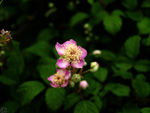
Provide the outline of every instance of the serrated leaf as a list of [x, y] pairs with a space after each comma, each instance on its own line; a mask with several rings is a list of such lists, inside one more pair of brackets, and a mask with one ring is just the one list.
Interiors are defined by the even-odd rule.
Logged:
[[124, 79], [133, 79], [133, 77], [132, 73], [125, 70], [115, 70], [114, 76], [120, 76]]
[[17, 81], [13, 79], [2, 75], [1, 77], [0, 75], [0, 82], [6, 85], [10, 85], [11, 86], [16, 85], [18, 81]]
[[149, 34], [150, 32], [149, 25], [150, 27], [150, 18], [145, 18], [147, 17], [143, 18], [142, 17], [141, 22], [140, 20], [137, 24], [138, 29], [140, 34]]
[[74, 106], [81, 98], [79, 95], [79, 94], [72, 93], [68, 95], [65, 99], [64, 106], [64, 110], [67, 110]]
[[72, 17], [70, 21], [70, 26], [74, 26], [88, 17], [88, 14], [87, 14], [83, 12], [79, 12], [77, 13], [73, 16]]
[[106, 80], [108, 73], [108, 72], [107, 68], [100, 67], [97, 71], [93, 73], [94, 77], [100, 81], [100, 82], [104, 82]]
[[75, 106], [74, 111], [74, 113], [99, 113], [96, 107], [92, 102], [88, 101], [81, 101]]
[[132, 80], [132, 85], [134, 89], [138, 96], [142, 98], [146, 98], [150, 93], [150, 84], [149, 86], [148, 82], [142, 80], [136, 79], [137, 80]]
[[49, 43], [44, 41], [40, 41], [38, 42], [26, 49], [26, 52], [29, 52], [35, 55], [39, 56], [43, 58], [45, 58], [51, 55], [49, 54], [50, 52], [50, 44], [47, 44]]
[[129, 96], [130, 90], [130, 88], [129, 87], [122, 84], [116, 83], [110, 83], [106, 85], [105, 89], [110, 91], [114, 94], [118, 96]]
[[146, 72], [150, 71], [150, 61], [148, 60], [140, 60], [136, 62], [134, 66], [135, 69], [140, 72]]
[[108, 15], [104, 17], [103, 23], [106, 31], [112, 34], [113, 35], [114, 35], [118, 32], [120, 31], [122, 24], [122, 20], [119, 16], [115, 15]]
[[112, 13], [112, 15], [122, 16], [125, 17], [125, 16], [124, 12], [118, 9], [119, 10], [114, 10]]
[[116, 67], [122, 70], [127, 70], [131, 69], [132, 65], [132, 60], [131, 62], [128, 58], [121, 56], [119, 56], [115, 62], [114, 62]]
[[64, 100], [65, 92], [66, 91], [62, 88], [51, 88], [47, 89], [45, 97], [46, 103], [49, 108], [53, 111], [57, 111], [62, 105]]
[[134, 58], [139, 54], [140, 50], [140, 43], [141, 37], [139, 36], [133, 36], [131, 37], [130, 37], [126, 40], [125, 45], [126, 52], [127, 56], [133, 59]]
[[126, 11], [126, 13], [130, 19], [131, 18], [133, 21], [138, 21], [142, 19], [143, 18], [143, 14], [141, 10], [137, 10], [135, 11]]
[[24, 105], [29, 103], [40, 93], [45, 89], [45, 87], [41, 82], [37, 81], [29, 81], [22, 83], [17, 90], [18, 94], [19, 92], [20, 99], [19, 99], [21, 103], [21, 105]]
[[136, 8], [138, 4], [138, 1], [136, 0], [123, 0], [122, 2], [123, 6], [127, 8], [128, 9], [132, 10]]
[[7, 112], [10, 113], [16, 113], [19, 108], [19, 104], [15, 101], [6, 101], [4, 104], [4, 105], [7, 109]]
[[116, 55], [112, 52], [107, 50], [102, 50], [101, 53], [100, 58], [102, 58], [106, 60], [115, 60], [116, 59]]
[[150, 113], [150, 107], [144, 107], [146, 108], [142, 108], [141, 111], [143, 113]]

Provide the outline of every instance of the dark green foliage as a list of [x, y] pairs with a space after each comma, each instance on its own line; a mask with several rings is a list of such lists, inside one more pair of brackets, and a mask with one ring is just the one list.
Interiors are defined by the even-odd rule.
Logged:
[[[7, 108], [8, 113], [77, 113], [150, 113], [150, 42], [150, 0], [58, 0], [49, 1], [35, 0], [0, 0], [0, 30], [3, 29], [10, 31], [13, 38], [8, 44], [3, 47], [0, 44], [0, 113], [3, 108]], [[83, 68], [86, 70], [90, 67], [90, 62], [95, 61], [99, 62], [99, 69], [95, 72], [89, 72], [82, 75], [89, 85], [87, 89], [85, 90], [78, 89], [79, 83], [73, 89], [68, 86], [65, 88], [52, 88], [47, 78], [48, 77], [56, 73], [56, 62], [59, 56], [55, 48], [56, 41], [61, 44], [70, 39], [74, 39], [77, 43], [77, 45], [81, 46], [87, 50], [88, 54], [86, 58], [87, 66]], [[93, 50], [101, 50], [102, 53], [94, 55]]]

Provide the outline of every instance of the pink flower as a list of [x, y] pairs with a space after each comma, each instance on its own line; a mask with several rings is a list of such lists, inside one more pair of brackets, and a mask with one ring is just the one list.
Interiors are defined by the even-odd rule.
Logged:
[[60, 44], [57, 42], [56, 46], [55, 46], [58, 53], [61, 57], [62, 58], [58, 59], [56, 64], [61, 68], [65, 68], [69, 66], [70, 65], [73, 67], [78, 68], [82, 68], [84, 64], [83, 58], [84, 59], [87, 55], [87, 51], [83, 48], [81, 46], [77, 46], [75, 41], [71, 39], [70, 40], [65, 42], [66, 43]]
[[68, 81], [71, 76], [71, 75], [70, 71], [66, 71], [65, 69], [57, 69], [57, 70], [56, 74], [53, 75], [47, 78], [47, 80], [51, 81], [50, 86], [51, 84], [51, 86], [56, 88], [57, 87], [66, 87], [68, 85]]
[[84, 80], [80, 82], [80, 86], [82, 89], [86, 89], [88, 86], [88, 84], [86, 80]]

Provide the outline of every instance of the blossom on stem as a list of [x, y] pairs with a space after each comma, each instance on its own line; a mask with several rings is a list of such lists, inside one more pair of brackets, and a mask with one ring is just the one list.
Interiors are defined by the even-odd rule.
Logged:
[[98, 70], [99, 66], [100, 65], [96, 62], [91, 62], [91, 65], [90, 63], [91, 67], [90, 71], [92, 72], [96, 72]]
[[55, 46], [57, 51], [60, 56], [60, 59], [58, 59], [56, 64], [61, 68], [65, 68], [71, 65], [73, 67], [78, 68], [82, 68], [84, 66], [84, 62], [83, 60], [87, 55], [87, 51], [83, 48], [81, 46], [77, 46], [75, 41], [71, 39], [70, 40], [65, 42], [66, 43], [60, 44], [57, 42], [56, 46]]
[[84, 81], [81, 81], [79, 85], [81, 87], [79, 88], [86, 89], [88, 86], [88, 84], [86, 80], [82, 80]]
[[53, 75], [47, 78], [47, 80], [51, 81], [50, 86], [51, 84], [51, 86], [56, 88], [57, 87], [66, 87], [68, 85], [68, 81], [71, 76], [71, 72], [64, 69], [57, 69], [57, 70], [56, 74]]

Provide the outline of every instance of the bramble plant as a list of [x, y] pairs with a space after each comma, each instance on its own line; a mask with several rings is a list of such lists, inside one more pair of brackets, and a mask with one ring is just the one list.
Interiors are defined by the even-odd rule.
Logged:
[[75, 85], [75, 83], [79, 83], [80, 81], [80, 85], [79, 85], [81, 89], [86, 89], [88, 86], [88, 84], [86, 80], [81, 81], [83, 78], [83, 74], [89, 72], [87, 71], [96, 72], [98, 70], [99, 66], [100, 65], [96, 62], [91, 62], [91, 67], [90, 69], [83, 72], [83, 68], [86, 64], [87, 65], [85, 60], [84, 59], [87, 55], [87, 51], [83, 48], [81, 46], [77, 46], [76, 42], [72, 39], [69, 39], [71, 40], [64, 42], [66, 43], [60, 44], [57, 42], [55, 47], [57, 51], [60, 56], [59, 60], [58, 58], [56, 65], [57, 64], [59, 68], [62, 68], [57, 70], [56, 74], [53, 75], [47, 78], [47, 80], [51, 81], [50, 85], [53, 87], [65, 87], [69, 84], [70, 87], [74, 87]]

